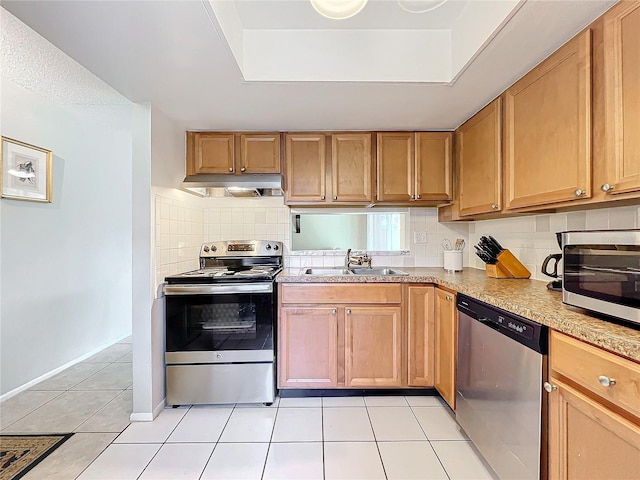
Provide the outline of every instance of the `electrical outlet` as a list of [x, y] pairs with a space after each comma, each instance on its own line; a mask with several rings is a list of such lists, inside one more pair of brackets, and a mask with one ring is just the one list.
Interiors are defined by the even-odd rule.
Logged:
[[426, 244], [427, 242], [427, 232], [416, 232], [418, 231], [414, 232], [414, 243], [417, 244]]

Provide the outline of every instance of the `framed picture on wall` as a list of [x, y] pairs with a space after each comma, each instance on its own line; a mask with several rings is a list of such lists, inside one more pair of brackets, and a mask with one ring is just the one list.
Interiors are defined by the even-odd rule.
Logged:
[[45, 202], [52, 202], [52, 155], [51, 151], [2, 136], [2, 148], [0, 158], [2, 187], [1, 198]]

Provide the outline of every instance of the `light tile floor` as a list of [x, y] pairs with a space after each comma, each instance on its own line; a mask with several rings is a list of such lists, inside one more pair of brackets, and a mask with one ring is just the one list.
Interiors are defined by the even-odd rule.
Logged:
[[128, 423], [131, 406], [131, 344], [126, 340], [0, 404], [0, 426], [3, 433], [40, 432], [78, 432], [23, 478], [27, 480], [105, 479], [109, 480], [212, 479], [224, 480], [241, 479], [352, 479], [356, 480], [377, 479], [403, 480], [416, 479], [494, 479], [458, 426], [450, 411], [438, 397], [400, 397], [280, 398], [270, 407], [251, 405], [197, 406], [164, 409], [154, 422]]

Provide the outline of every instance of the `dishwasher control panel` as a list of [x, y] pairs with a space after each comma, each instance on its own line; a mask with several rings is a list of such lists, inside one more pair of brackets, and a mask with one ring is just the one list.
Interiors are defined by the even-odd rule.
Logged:
[[457, 300], [457, 306], [459, 311], [473, 318], [479, 322], [504, 334], [526, 346], [533, 349], [542, 354], [547, 354], [547, 327], [538, 323], [520, 316], [458, 293]]

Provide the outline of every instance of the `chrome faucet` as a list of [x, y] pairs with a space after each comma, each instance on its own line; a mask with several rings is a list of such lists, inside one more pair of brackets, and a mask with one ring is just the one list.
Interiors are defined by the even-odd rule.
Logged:
[[349, 268], [352, 266], [366, 266], [371, 269], [372, 258], [366, 253], [358, 255], [351, 255], [352, 250], [348, 248], [345, 260], [345, 268]]

